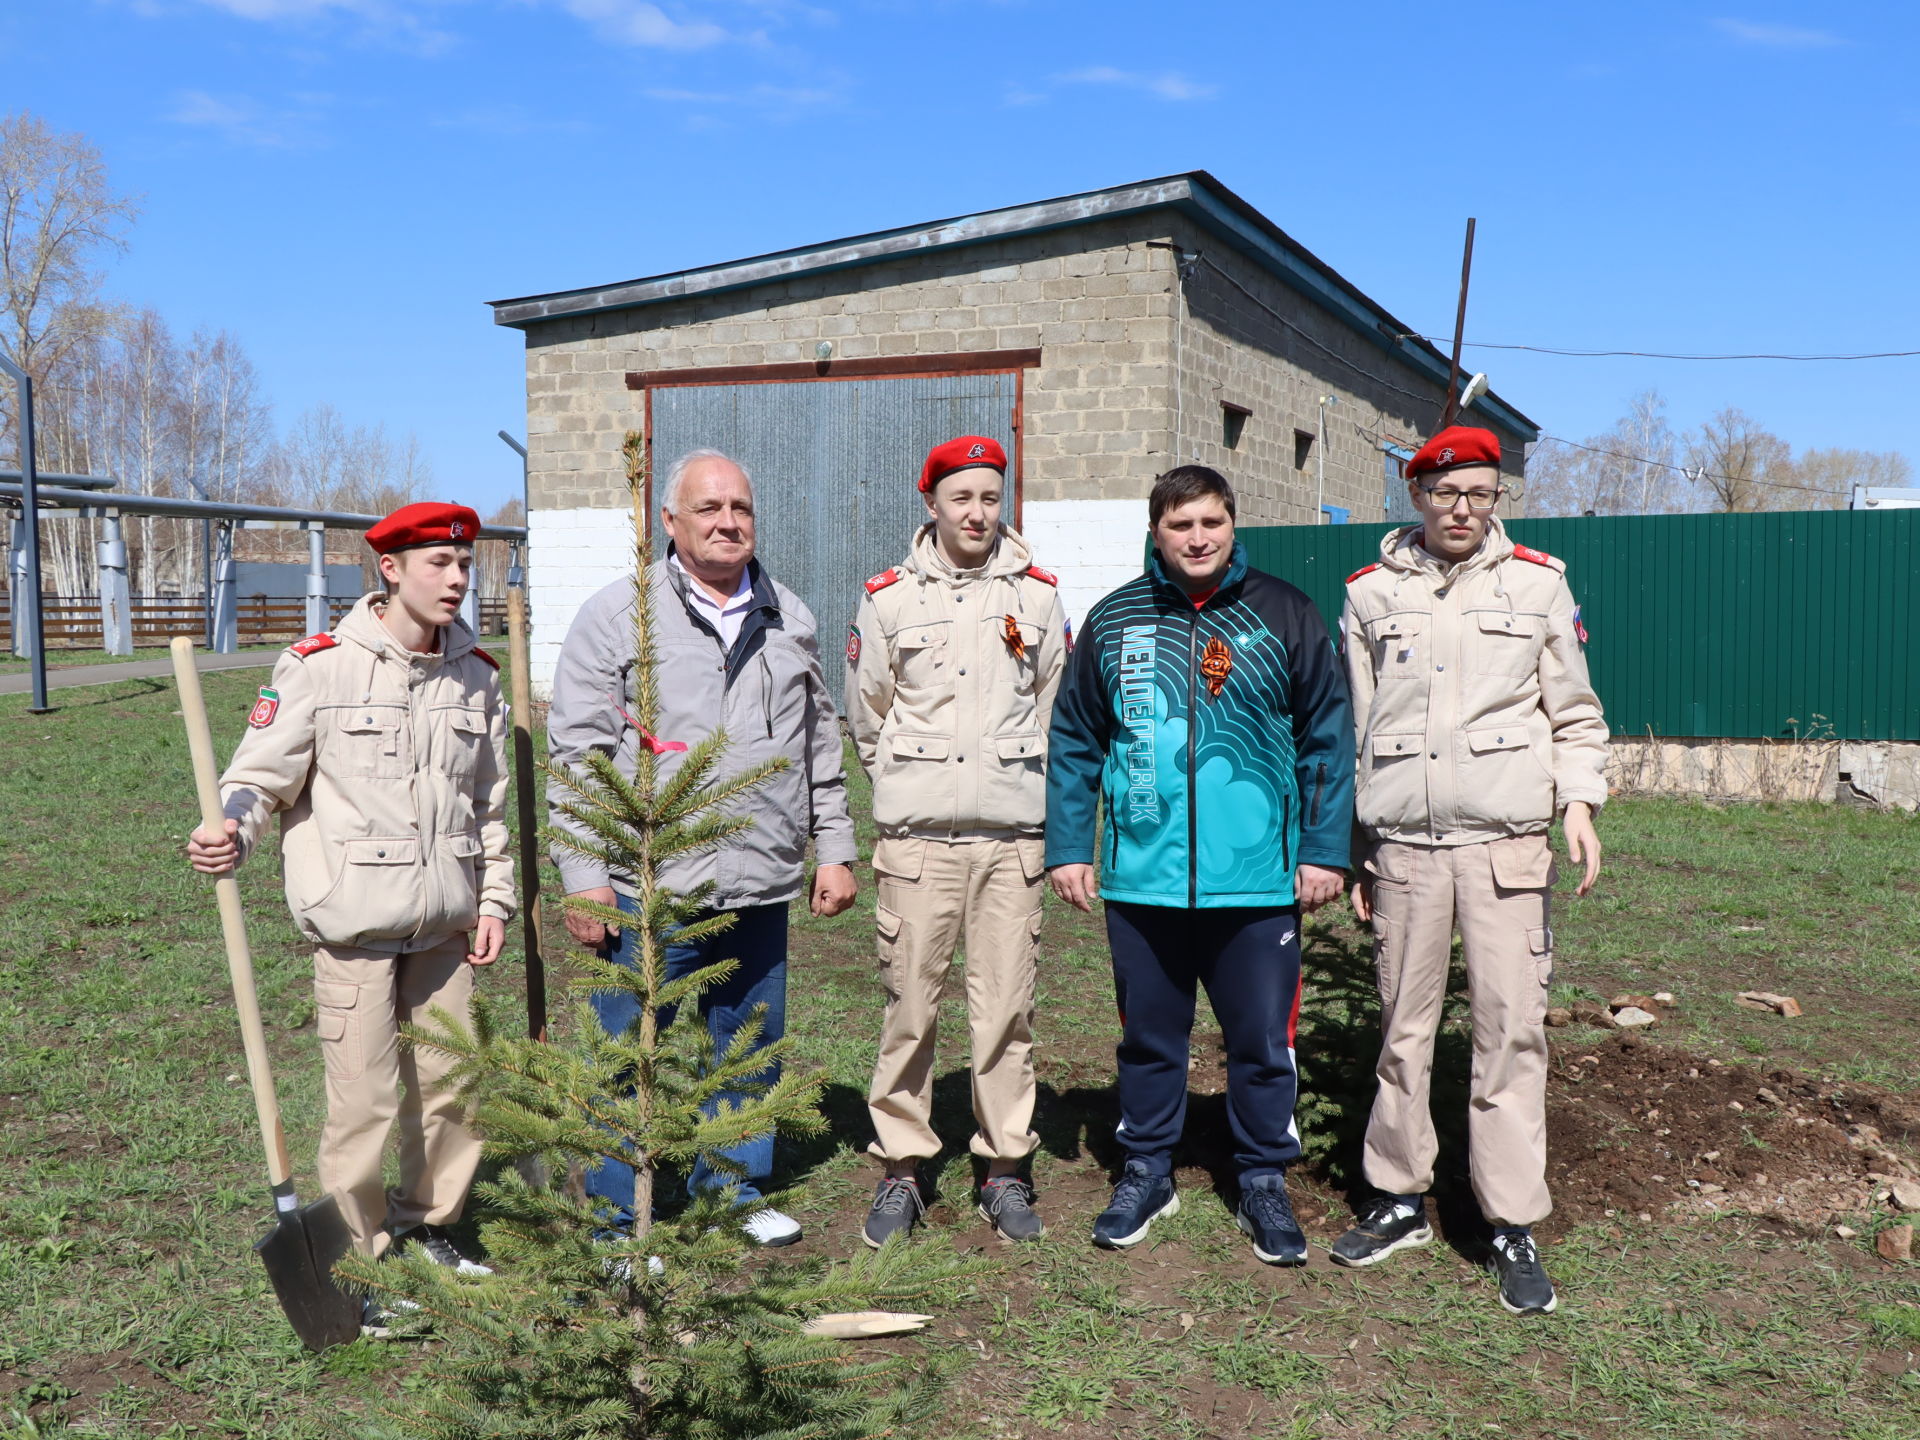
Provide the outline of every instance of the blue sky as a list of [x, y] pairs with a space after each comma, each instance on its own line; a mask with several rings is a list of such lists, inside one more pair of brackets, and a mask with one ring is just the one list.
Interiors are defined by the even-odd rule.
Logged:
[[[1189, 169], [1208, 169], [1401, 318], [1434, 335], [1450, 332], [1464, 219], [1479, 219], [1469, 339], [1588, 349], [1835, 352], [1920, 349], [1920, 93], [1912, 79], [1920, 6], [1896, 3], [1328, 4], [915, 0], [17, 0], [0, 10], [0, 104], [88, 134], [145, 211], [109, 281], [117, 297], [159, 308], [181, 333], [201, 324], [235, 330], [258, 363], [282, 423], [317, 401], [421, 437], [446, 492], [489, 507], [518, 490], [518, 463], [493, 432], [524, 429], [520, 334], [493, 326], [483, 300], [606, 282]], [[1820, 365], [1593, 360], [1468, 350], [1468, 363], [1552, 433], [1576, 439], [1608, 426], [1633, 390], [1658, 384], [1683, 427], [1725, 404], [1741, 404], [1794, 444], [1920, 451], [1914, 430], [1920, 359]]]

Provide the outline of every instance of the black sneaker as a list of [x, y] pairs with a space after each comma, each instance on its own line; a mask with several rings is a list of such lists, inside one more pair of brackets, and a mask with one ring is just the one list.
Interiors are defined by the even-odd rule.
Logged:
[[1356, 1224], [1339, 1238], [1329, 1252], [1330, 1258], [1340, 1265], [1357, 1268], [1375, 1264], [1399, 1250], [1430, 1243], [1434, 1235], [1425, 1217], [1424, 1207], [1391, 1195], [1381, 1195], [1371, 1201]]
[[1275, 1172], [1243, 1179], [1237, 1215], [1239, 1227], [1250, 1237], [1255, 1256], [1264, 1263], [1278, 1265], [1304, 1265], [1307, 1257], [1307, 1240], [1295, 1217], [1286, 1188], [1284, 1173]]
[[1032, 1205], [1033, 1193], [1031, 1186], [1016, 1175], [988, 1179], [981, 1187], [978, 1211], [982, 1218], [988, 1220], [1001, 1237], [1010, 1241], [1024, 1241], [1040, 1238], [1045, 1232], [1044, 1223]]
[[1494, 1238], [1490, 1266], [1500, 1277], [1499, 1296], [1502, 1306], [1510, 1313], [1519, 1315], [1552, 1313], [1557, 1305], [1557, 1297], [1553, 1286], [1540, 1262], [1537, 1248], [1530, 1234], [1524, 1231], [1498, 1232]]
[[413, 1302], [397, 1298], [385, 1303], [378, 1297], [370, 1295], [362, 1299], [360, 1333], [366, 1339], [391, 1339], [393, 1326], [402, 1314], [420, 1308]]
[[871, 1247], [878, 1248], [895, 1235], [908, 1235], [924, 1212], [925, 1205], [916, 1180], [910, 1177], [887, 1177], [879, 1183], [862, 1230], [863, 1240]]
[[470, 1277], [488, 1276], [495, 1272], [489, 1267], [463, 1256], [441, 1227], [424, 1224], [393, 1233], [392, 1253], [397, 1255], [408, 1249], [416, 1249], [434, 1264], [452, 1269], [459, 1275]]
[[1146, 1238], [1153, 1220], [1178, 1213], [1180, 1202], [1172, 1177], [1153, 1175], [1144, 1161], [1129, 1160], [1106, 1210], [1097, 1217], [1093, 1229], [1093, 1243], [1102, 1248], [1117, 1249], [1130, 1247]]

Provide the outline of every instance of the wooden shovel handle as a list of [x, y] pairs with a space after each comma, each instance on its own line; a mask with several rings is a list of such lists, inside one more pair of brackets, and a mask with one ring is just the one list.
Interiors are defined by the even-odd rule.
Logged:
[[[216, 878], [215, 887], [233, 992], [272, 1185], [279, 1191], [289, 1184], [291, 1169], [267, 1052], [237, 879], [232, 871]], [[222, 834], [225, 817], [219, 794], [218, 773], [191, 637], [178, 636], [170, 644], [194, 773], [203, 829], [212, 834]]]

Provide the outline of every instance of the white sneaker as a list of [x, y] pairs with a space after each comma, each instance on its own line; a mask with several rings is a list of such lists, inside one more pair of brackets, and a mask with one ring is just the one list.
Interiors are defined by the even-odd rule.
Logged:
[[799, 1223], [784, 1213], [771, 1209], [764, 1209], [755, 1213], [744, 1222], [743, 1228], [747, 1235], [758, 1244], [768, 1247], [780, 1247], [794, 1244], [802, 1238], [802, 1229]]
[[[630, 1281], [632, 1272], [630, 1260], [624, 1257], [611, 1256], [602, 1261], [602, 1270], [609, 1278], [622, 1282]], [[648, 1274], [656, 1278], [664, 1276], [664, 1264], [660, 1256], [648, 1256], [647, 1261]]]
[[393, 1233], [393, 1248], [396, 1253], [405, 1248], [416, 1246], [436, 1265], [452, 1269], [459, 1275], [472, 1278], [489, 1276], [495, 1273], [490, 1267], [464, 1256], [440, 1227], [424, 1224]]

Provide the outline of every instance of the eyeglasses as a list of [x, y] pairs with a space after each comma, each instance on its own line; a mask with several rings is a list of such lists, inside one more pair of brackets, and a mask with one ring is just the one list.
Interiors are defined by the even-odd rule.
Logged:
[[1480, 513], [1492, 512], [1504, 492], [1504, 488], [1463, 490], [1452, 487], [1435, 487], [1421, 486], [1422, 491], [1437, 508], [1450, 511], [1464, 494], [1471, 510]]

